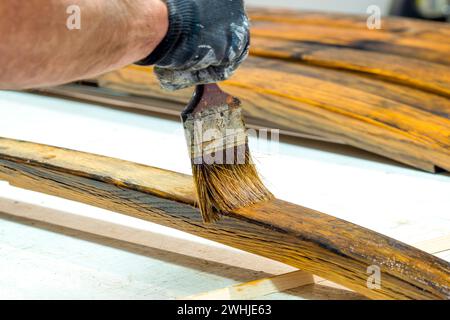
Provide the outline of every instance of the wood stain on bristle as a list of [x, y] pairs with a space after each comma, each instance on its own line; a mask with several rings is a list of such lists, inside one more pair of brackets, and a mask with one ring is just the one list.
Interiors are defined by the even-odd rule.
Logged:
[[193, 164], [192, 167], [196, 190], [199, 201], [199, 206], [204, 222], [213, 222], [219, 220], [221, 215], [225, 213], [241, 207], [246, 207], [262, 201], [270, 200], [273, 196], [263, 183], [259, 176], [255, 166], [251, 161], [250, 153], [247, 150], [245, 154], [246, 160], [246, 164], [214, 164], [210, 165], [206, 164]]
[[[247, 136], [242, 116], [240, 101], [224, 92], [215, 84], [198, 86], [196, 92], [191, 102], [183, 113], [182, 117], [191, 158], [193, 175], [200, 211], [205, 222], [213, 222], [219, 220], [221, 215], [236, 209], [271, 199], [273, 196], [265, 186], [260, 178], [250, 155]], [[208, 130], [216, 134], [208, 134]]]

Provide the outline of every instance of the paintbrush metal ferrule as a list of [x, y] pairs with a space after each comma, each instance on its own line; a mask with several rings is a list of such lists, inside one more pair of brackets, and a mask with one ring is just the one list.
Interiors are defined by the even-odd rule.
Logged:
[[191, 161], [194, 182], [197, 193], [199, 207], [205, 222], [210, 222], [218, 220], [220, 216], [232, 210], [273, 198], [272, 194], [268, 191], [262, 182], [251, 159], [248, 143], [248, 139], [243, 118], [240, 100], [225, 93], [215, 84], [198, 86], [191, 101], [182, 114], [182, 118]]
[[228, 105], [220, 105], [214, 108], [207, 109], [194, 113], [188, 114], [184, 122], [184, 126], [188, 147], [193, 164], [245, 164], [245, 154], [247, 147], [247, 135], [242, 117], [242, 109], [239, 107], [231, 107]]

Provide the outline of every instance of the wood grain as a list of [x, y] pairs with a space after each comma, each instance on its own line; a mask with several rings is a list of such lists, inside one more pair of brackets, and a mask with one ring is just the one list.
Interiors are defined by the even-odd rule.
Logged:
[[[0, 138], [0, 178], [16, 186], [78, 201], [175, 228], [288, 264], [345, 286], [368, 297], [378, 299], [450, 299], [450, 265], [446, 262], [405, 244], [356, 225], [316, 211], [276, 199], [232, 212], [216, 225], [204, 225], [195, 206], [194, 190], [190, 176], [101, 156], [47, 146]], [[367, 287], [367, 266], [378, 265], [381, 270], [381, 288], [372, 290]]]
[[335, 47], [318, 44], [312, 44], [276, 39], [270, 39], [255, 37], [252, 41], [251, 55], [269, 58], [279, 58], [285, 60], [338, 69], [360, 72], [390, 81], [400, 83], [412, 87], [438, 94], [448, 98], [450, 97], [450, 66], [447, 66], [415, 58], [411, 58], [390, 54]]
[[265, 13], [261, 15], [252, 14], [252, 39], [263, 37], [271, 39], [281, 39], [310, 44], [320, 44], [342, 48], [348, 48], [392, 54], [449, 65], [450, 61], [448, 54], [450, 50], [448, 39], [450, 35], [450, 29], [447, 25], [442, 23], [417, 21], [410, 19], [403, 19], [383, 17], [381, 30], [369, 30], [367, 26], [367, 17], [359, 16], [332, 14], [291, 13], [279, 14], [275, 13]]
[[[300, 27], [304, 25], [321, 26], [336, 28], [352, 29], [367, 30], [367, 15], [362, 15], [322, 12], [301, 11], [292, 9], [262, 8], [249, 8], [248, 10], [252, 21], [261, 21], [279, 23], [288, 23]], [[450, 34], [450, 26], [442, 23], [429, 21], [390, 16], [392, 17], [383, 17], [381, 26], [381, 30], [377, 30], [377, 32], [389, 33], [397, 35], [407, 35], [438, 42], [443, 42], [447, 41]]]
[[[371, 30], [367, 29], [367, 16], [316, 13], [277, 9], [269, 10], [254, 8], [249, 10], [252, 21], [252, 37], [251, 56], [231, 79], [223, 83], [223, 88], [231, 94], [242, 99], [247, 121], [251, 127], [279, 129], [283, 132], [351, 145], [430, 172], [440, 169], [450, 170], [450, 41], [450, 26], [446, 24], [402, 18], [383, 17], [381, 30]], [[106, 74], [96, 79], [100, 87], [123, 93], [159, 99], [178, 104], [168, 112], [180, 111], [189, 100], [193, 90], [183, 90], [175, 93], [163, 92], [149, 68], [128, 67], [122, 70]]]
[[299, 287], [314, 284], [314, 278], [312, 275], [299, 271], [295, 271], [288, 273], [279, 275], [268, 278], [260, 279], [223, 288], [207, 292], [200, 293], [185, 297], [182, 299], [193, 300], [244, 300], [257, 299], [270, 294], [285, 291]]
[[[72, 83], [61, 86], [34, 90], [32, 92], [37, 94], [68, 99], [80, 100], [115, 108], [124, 109], [147, 114], [168, 117], [173, 119], [179, 121], [181, 111], [185, 108], [185, 104], [180, 102], [140, 95], [122, 93], [106, 88], [102, 88], [76, 83]], [[277, 124], [277, 128], [282, 136], [298, 137], [342, 144], [343, 142], [339, 141], [337, 137], [324, 137], [301, 131], [300, 128], [292, 129]], [[270, 121], [270, 119], [254, 118], [247, 113], [246, 118], [246, 127], [250, 129], [271, 129], [276, 124]]]
[[[282, 128], [292, 131], [300, 131], [332, 141], [338, 141], [432, 172], [438, 167], [450, 171], [450, 99], [437, 95], [412, 88], [342, 71], [320, 68], [283, 61], [250, 57], [233, 77], [222, 84], [223, 89], [233, 95], [241, 98], [246, 116], [255, 119], [264, 119], [269, 128]], [[171, 100], [179, 102], [188, 100], [191, 94], [191, 89], [170, 93], [162, 91], [149, 68], [132, 66], [121, 70], [107, 74], [99, 78], [100, 86], [119, 91]]]

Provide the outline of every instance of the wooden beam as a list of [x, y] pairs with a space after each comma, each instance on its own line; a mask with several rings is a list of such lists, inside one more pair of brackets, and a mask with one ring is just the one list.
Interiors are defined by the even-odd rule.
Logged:
[[269, 58], [276, 58], [313, 65], [358, 72], [423, 90], [450, 98], [450, 66], [448, 66], [414, 58], [403, 57], [398, 55], [329, 46], [322, 44], [314, 44], [283, 40], [256, 37], [252, 40], [251, 55]]
[[[331, 141], [337, 141], [375, 153], [427, 171], [434, 172], [437, 166], [450, 172], [450, 141], [447, 137], [450, 133], [450, 99], [412, 88], [368, 78], [364, 76], [281, 61], [250, 57], [233, 77], [221, 85], [229, 93], [242, 99], [246, 117], [254, 119], [264, 119], [269, 128], [279, 128], [292, 131], [299, 131]], [[168, 93], [161, 90], [149, 68], [133, 66], [101, 76], [98, 80], [100, 86], [123, 92], [187, 103], [191, 94], [191, 90], [185, 90], [175, 93]]]
[[[131, 95], [126, 93], [120, 94], [111, 90], [80, 84], [73, 83], [56, 87], [46, 88], [31, 91], [31, 92], [45, 95], [86, 101], [104, 105], [104, 106], [130, 110], [137, 112], [145, 112], [153, 115], [166, 116], [179, 121], [181, 111], [185, 108], [186, 104], [180, 102], [146, 96]], [[301, 127], [296, 129], [285, 127], [278, 124], [276, 130], [280, 130], [280, 134], [284, 136], [296, 137], [328, 142], [339, 144], [344, 144], [336, 137], [324, 137], [301, 131]], [[250, 129], [276, 129], [270, 127], [275, 124], [268, 119], [255, 118], [247, 113], [245, 126]]]
[[[450, 26], [446, 24], [402, 18], [384, 17], [381, 30], [368, 30], [367, 25], [367, 16], [302, 12], [290, 10], [252, 8], [249, 13], [252, 20], [252, 37], [251, 56], [231, 79], [223, 83], [224, 90], [242, 99], [247, 122], [251, 127], [277, 129], [285, 133], [351, 145], [433, 173], [442, 168], [450, 172], [450, 53]], [[150, 68], [133, 66], [98, 77], [99, 86], [119, 92], [116, 102], [106, 101], [116, 106], [121, 99], [120, 95], [128, 95], [128, 103], [138, 108], [150, 109], [177, 115], [190, 99], [193, 90], [184, 90], [173, 93], [162, 91]], [[158, 108], [135, 100], [140, 97], [159, 99]], [[93, 93], [93, 100], [100, 101], [102, 97]], [[122, 100], [122, 106], [129, 105]]]
[[[294, 268], [276, 261], [242, 251], [195, 239], [178, 235], [166, 234], [163, 230], [156, 228], [150, 223], [143, 221], [143, 225], [136, 227], [84, 215], [83, 209], [75, 210], [71, 206], [56, 210], [47, 206], [38, 205], [16, 197], [0, 196], [0, 218], [3, 214], [14, 217], [14, 221], [26, 221], [43, 226], [54, 232], [66, 233], [68, 229], [76, 237], [86, 238], [86, 235], [96, 235], [95, 239], [101, 238], [103, 242], [116, 248], [126, 250], [127, 244], [134, 244], [142, 247], [151, 248], [194, 258], [231, 266], [242, 269], [253, 270], [269, 275], [276, 275], [296, 271]], [[5, 189], [0, 186], [0, 195]], [[9, 186], [8, 189], [18, 189]]]
[[[293, 289], [315, 283], [324, 286], [333, 288], [337, 286], [329, 281], [299, 270], [292, 271], [293, 268], [268, 259], [241, 251], [237, 251], [201, 243], [137, 228], [92, 218], [63, 210], [58, 210], [6, 197], [0, 197], [0, 212], [22, 219], [38, 222], [53, 226], [52, 231], [59, 232], [66, 229], [77, 230], [81, 235], [86, 233], [100, 236], [105, 239], [110, 239], [111, 244], [120, 248], [121, 243], [132, 243], [146, 247], [153, 248], [219, 263], [226, 261], [227, 264], [237, 267], [250, 270], [256, 266], [260, 271], [275, 275], [268, 277], [186, 297], [183, 299], [213, 299], [217, 298], [228, 299], [252, 299], [273, 293]], [[413, 246], [431, 254], [436, 254], [450, 249], [450, 234], [412, 244]], [[359, 298], [355, 292], [353, 298]]]
[[[247, 282], [219, 289], [201, 293], [185, 297], [182, 299], [197, 300], [214, 300], [218, 299], [229, 300], [240, 300], [253, 299], [277, 292], [281, 292], [313, 284], [331, 285], [333, 287], [335, 285], [326, 280], [307, 274], [303, 271], [299, 270], [270, 277]], [[432, 239], [415, 244], [414, 247], [421, 248], [426, 252], [433, 254], [447, 250], [450, 245], [450, 235]]]
[[181, 299], [196, 300], [248, 300], [257, 298], [274, 293], [281, 292], [310, 284], [314, 284], [314, 280], [313, 276], [300, 271], [294, 271], [294, 272], [283, 274], [268, 278], [260, 279], [223, 288], [211, 291], [184, 297]]
[[[253, 22], [251, 56], [231, 79], [223, 83], [224, 90], [242, 99], [246, 118], [250, 125], [276, 129], [286, 132], [351, 145], [430, 172], [442, 169], [450, 171], [450, 57], [450, 27], [446, 24], [401, 18], [383, 17], [382, 30], [368, 30], [366, 16], [316, 13], [281, 10], [250, 9], [250, 15]], [[130, 67], [101, 76], [97, 79], [99, 86], [123, 93], [166, 100], [177, 104], [175, 108], [165, 111], [172, 113], [181, 110], [191, 97], [192, 89], [170, 93], [160, 90], [159, 85], [149, 68]], [[167, 104], [161, 102], [162, 111]]]
[[436, 42], [447, 42], [450, 35], [450, 26], [439, 22], [413, 19], [402, 17], [383, 17], [382, 25], [380, 30], [368, 30], [367, 25], [367, 15], [344, 14], [340, 13], [309, 12], [302, 10], [267, 8], [248, 8], [252, 21], [257, 21], [279, 23], [288, 23], [295, 27], [299, 28], [304, 25], [328, 27], [332, 28], [364, 30], [371, 32], [387, 33], [399, 36], [408, 36]]
[[[447, 41], [420, 37], [415, 34], [398, 34], [376, 30], [368, 30], [367, 25], [363, 28], [338, 28], [330, 26], [304, 24], [300, 27], [287, 22], [253, 21], [251, 32], [253, 38], [262, 37], [273, 39], [280, 39], [301, 42], [321, 44], [344, 48], [348, 48], [392, 54], [407, 57], [424, 60], [445, 65], [450, 65], [450, 58], [448, 54], [450, 51], [450, 45]], [[428, 33], [438, 38], [438, 31], [434, 31], [430, 30]]]
[[[342, 285], [371, 298], [380, 299], [450, 299], [450, 264], [417, 249], [390, 238], [337, 218], [277, 199], [231, 212], [220, 223], [204, 225], [195, 203], [194, 191], [190, 176], [101, 156], [31, 143], [0, 138], [0, 178], [16, 186], [85, 203], [178, 229], [240, 249], [288, 264]], [[381, 288], [369, 289], [367, 285], [368, 277], [367, 269], [371, 266], [381, 268]]]

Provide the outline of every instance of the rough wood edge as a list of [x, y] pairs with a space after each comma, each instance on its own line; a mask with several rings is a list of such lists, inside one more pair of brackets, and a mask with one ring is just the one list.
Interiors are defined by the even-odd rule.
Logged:
[[[217, 225], [204, 225], [197, 209], [192, 206], [195, 201], [189, 176], [119, 160], [74, 151], [7, 139], [0, 139], [0, 178], [20, 187], [78, 201], [175, 228], [288, 264], [345, 286], [370, 298], [383, 299], [450, 299], [450, 264], [405, 244], [342, 220], [299, 206], [279, 200], [270, 201], [232, 212]], [[381, 269], [382, 285], [379, 289], [368, 289], [367, 284], [367, 266], [376, 265]]]
[[[17, 217], [66, 228], [113, 239], [114, 243], [117, 244], [117, 240], [163, 250], [191, 256], [200, 259], [221, 263], [225, 260], [229, 264], [243, 268], [255, 267], [255, 263], [264, 265], [264, 272], [277, 272], [276, 263], [261, 257], [257, 257], [258, 261], [255, 262], [255, 256], [243, 252], [227, 250], [195, 242], [191, 242], [161, 234], [153, 233], [149, 231], [88, 217], [68, 212], [16, 200], [0, 197], [0, 212]], [[315, 283], [333, 288], [337, 286], [328, 281], [299, 270], [278, 274], [273, 276], [218, 289], [185, 297], [181, 299], [200, 299], [205, 300], [218, 298], [225, 299], [253, 299], [276, 292], [281, 292]], [[418, 248], [431, 254], [439, 253], [450, 249], [450, 235], [440, 236], [413, 244]], [[274, 267], [267, 269], [267, 264], [274, 264]], [[283, 269], [291, 268], [287, 266]]]
[[[109, 107], [114, 107], [126, 110], [136, 110], [160, 115], [169, 116], [179, 121], [181, 111], [185, 108], [184, 104], [172, 101], [153, 98], [146, 96], [142, 96], [126, 94], [121, 95], [116, 91], [106, 88], [90, 87], [80, 84], [69, 84], [60, 86], [31, 91], [33, 93], [50, 96], [74, 99], [81, 101], [85, 101], [100, 104]], [[265, 123], [246, 114], [246, 127], [250, 129], [278, 129], [283, 136], [302, 138], [338, 144], [344, 144], [344, 142], [336, 137], [327, 137], [301, 131], [301, 130], [294, 131], [288, 128], [283, 128], [277, 125], [275, 128], [275, 124]]]
[[313, 276], [302, 271], [296, 271], [272, 277], [255, 280], [227, 287], [184, 297], [180, 299], [195, 300], [246, 300], [253, 299], [274, 293], [281, 292], [307, 285], [314, 284], [314, 276]]

